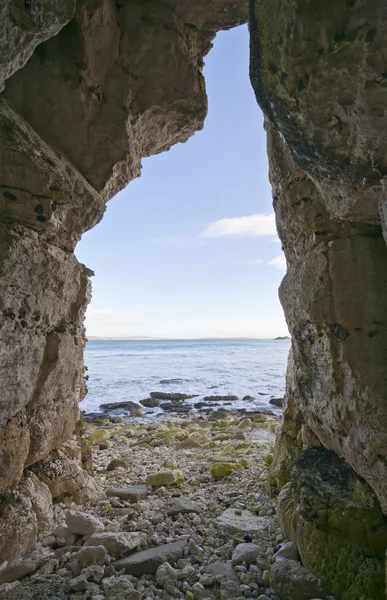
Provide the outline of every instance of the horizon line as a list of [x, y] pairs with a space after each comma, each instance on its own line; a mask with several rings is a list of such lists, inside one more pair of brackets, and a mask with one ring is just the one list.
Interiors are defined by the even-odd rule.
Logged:
[[188, 337], [168, 337], [160, 336], [162, 337], [144, 336], [98, 336], [92, 335], [86, 336], [87, 341], [105, 340], [142, 341], [167, 341], [190, 340], [202, 340], [225, 339], [246, 339], [269, 340], [279, 341], [282, 340], [291, 340], [289, 335], [272, 337], [270, 336], [218, 336], [194, 337], [190, 336]]

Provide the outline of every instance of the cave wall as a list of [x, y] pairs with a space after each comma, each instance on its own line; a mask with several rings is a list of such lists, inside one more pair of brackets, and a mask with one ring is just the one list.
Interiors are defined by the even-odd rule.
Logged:
[[[84, 315], [90, 296], [89, 270], [75, 259], [73, 249], [82, 235], [102, 218], [106, 202], [141, 171], [141, 158], [169, 149], [175, 142], [184, 141], [203, 125], [208, 107], [201, 67], [216, 31], [244, 23], [248, 16], [248, 0], [167, 0], [163, 2], [132, 0], [45, 0], [36, 4], [7, 0], [0, 10], [0, 242], [2, 260], [0, 266], [0, 514], [0, 530], [17, 485], [26, 490], [24, 469], [56, 454], [71, 471], [63, 444], [70, 438], [79, 416], [78, 404], [83, 392]], [[345, 460], [375, 491], [385, 514], [387, 510], [386, 327], [387, 203], [384, 190], [387, 173], [387, 5], [375, 0], [308, 1], [304, 0], [252, 0], [250, 5], [251, 81], [266, 118], [270, 172], [277, 224], [289, 268], [279, 292], [292, 337], [283, 428], [277, 443], [274, 472], [280, 485], [286, 482], [289, 464], [306, 446], [324, 445]], [[21, 540], [6, 557], [27, 551]]]
[[374, 489], [385, 513], [387, 509], [387, 304], [387, 250], [383, 236], [385, 203], [383, 190], [387, 168], [386, 140], [387, 114], [387, 5], [375, 1], [307, 2], [267, 2], [257, 0], [252, 3], [251, 28], [251, 78], [257, 99], [267, 116], [268, 148], [274, 208], [288, 268], [280, 289], [280, 297], [292, 337], [292, 364], [287, 393], [288, 407], [285, 411], [285, 428], [277, 446], [276, 461], [279, 475], [284, 479], [283, 459], [289, 463], [304, 445], [300, 436], [302, 427], [307, 427], [323, 445], [345, 459]]
[[[95, 486], [74, 456], [72, 435], [79, 419], [79, 403], [85, 392], [83, 379], [84, 315], [91, 294], [90, 278], [92, 272], [76, 260], [73, 251], [82, 234], [101, 220], [108, 200], [141, 172], [141, 158], [169, 149], [175, 143], [185, 141], [203, 126], [208, 107], [202, 68], [216, 31], [247, 22], [248, 2], [225, 0], [190, 2], [184, 0], [148, 1], [78, 0], [42, 0], [38, 2], [7, 0], [0, 9], [0, 268], [0, 554], [0, 562], [31, 551], [38, 532], [45, 526], [37, 516], [42, 502], [52, 516], [52, 505], [46, 501], [47, 494], [84, 502], [95, 497]], [[44, 501], [37, 501], [42, 485]]]

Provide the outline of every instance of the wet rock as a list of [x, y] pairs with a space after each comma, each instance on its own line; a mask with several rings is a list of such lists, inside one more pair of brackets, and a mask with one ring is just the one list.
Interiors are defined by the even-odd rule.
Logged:
[[255, 562], [258, 556], [262, 551], [261, 546], [251, 543], [243, 543], [237, 545], [232, 555], [232, 565], [234, 566], [242, 564], [245, 562], [249, 564]]
[[134, 402], [130, 401], [123, 401], [125, 402], [111, 403], [105, 403], [100, 405], [100, 407], [104, 412], [118, 410], [122, 410], [129, 411], [132, 416], [143, 416], [143, 411], [142, 407], [138, 404]]
[[284, 399], [282, 398], [271, 398], [269, 401], [269, 403], [277, 407], [281, 408], [283, 407]]
[[73, 534], [77, 534], [82, 536], [86, 536], [103, 530], [104, 526], [102, 522], [96, 517], [92, 515], [76, 510], [67, 510], [65, 514], [66, 523], [69, 531]]
[[108, 553], [109, 554], [121, 554], [136, 550], [139, 546], [145, 542], [146, 537], [144, 533], [136, 532], [103, 532], [94, 534], [85, 542], [84, 546], [104, 546]]
[[270, 574], [270, 584], [275, 594], [284, 600], [311, 600], [311, 598], [324, 598], [326, 594], [319, 579], [309, 571], [304, 568], [300, 563], [292, 560], [283, 559], [273, 564]]
[[168, 379], [162, 380], [158, 383], [165, 385], [179, 384], [184, 382], [188, 382], [190, 380], [185, 379], [177, 378], [173, 379]]
[[107, 471], [110, 472], [115, 470], [119, 468], [122, 468], [127, 469], [128, 467], [128, 462], [122, 459], [114, 459], [108, 464], [107, 469]]
[[159, 566], [166, 562], [173, 564], [179, 559], [183, 557], [184, 549], [186, 545], [186, 541], [178, 541], [172, 543], [149, 549], [133, 554], [123, 559], [118, 560], [115, 564], [116, 570], [124, 569], [126, 573], [138, 577], [144, 574], [155, 574]]
[[246, 402], [250, 402], [256, 400], [256, 398], [250, 395], [247, 395], [243, 397], [242, 400]]
[[237, 534], [252, 534], [260, 532], [268, 528], [273, 521], [271, 517], [262, 516], [262, 517], [257, 516], [247, 510], [239, 510], [232, 508], [227, 508], [215, 521], [215, 522], [219, 529], [226, 533]]
[[233, 402], [239, 400], [238, 396], [232, 395], [215, 395], [211, 396], [207, 396], [203, 398], [204, 403], [205, 402]]
[[192, 406], [188, 404], [184, 404], [181, 402], [173, 401], [175, 402], [162, 403], [160, 404], [160, 408], [165, 411], [167, 412], [186, 413], [190, 412], [192, 410]]
[[163, 400], [178, 401], [182, 401], [190, 399], [191, 399], [198, 396], [196, 395], [180, 393], [157, 392], [151, 392], [149, 396], [153, 399]]
[[156, 398], [150, 398], [146, 399], [140, 400], [140, 404], [145, 407], [148, 408], [155, 408], [159, 406], [160, 402], [160, 400]]

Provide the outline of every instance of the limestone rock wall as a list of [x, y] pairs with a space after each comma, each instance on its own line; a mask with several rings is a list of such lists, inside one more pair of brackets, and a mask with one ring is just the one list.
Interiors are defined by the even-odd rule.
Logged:
[[[0, 562], [30, 551], [42, 526], [36, 495], [84, 502], [95, 497], [96, 489], [65, 443], [72, 435], [79, 417], [79, 402], [83, 396], [84, 314], [91, 295], [90, 270], [78, 263], [72, 251], [84, 232], [94, 226], [103, 216], [106, 201], [141, 172], [141, 158], [169, 149], [172, 144], [185, 141], [202, 126], [208, 109], [202, 70], [204, 56], [209, 50], [216, 31], [247, 22], [248, 1], [216, 0], [192, 3], [187, 0], [119, 0], [42, 0], [31, 2], [5, 0], [0, 9], [0, 301], [0, 527], [3, 543], [0, 547]], [[27, 466], [30, 475], [22, 475]]]
[[387, 29], [387, 6], [377, 2], [265, 2], [258, 0], [252, 3], [251, 38], [251, 78], [259, 102], [267, 115], [268, 145], [271, 178], [277, 224], [289, 268], [279, 291], [292, 338], [293, 365], [283, 432], [278, 444], [276, 460], [277, 473], [284, 475], [282, 460], [288, 463], [305, 446], [299, 435], [303, 426], [308, 427], [323, 445], [345, 459], [375, 490], [383, 509], [387, 511], [387, 435], [386, 416], [387, 364], [386, 341], [387, 313], [387, 250], [383, 236], [384, 195], [383, 188], [386, 173]]
[[[169, 149], [173, 143], [184, 141], [203, 125], [208, 107], [201, 67], [216, 32], [247, 21], [247, 0], [117, 0], [43, 0], [39, 2], [5, 1], [0, 8], [0, 252], [0, 495], [0, 527], [6, 527], [9, 490], [21, 499], [35, 493], [22, 477], [25, 466], [33, 466], [38, 479], [57, 499], [79, 493], [80, 485], [71, 492], [63, 488], [60, 472], [80, 479], [62, 445], [74, 432], [82, 390], [84, 336], [82, 319], [90, 297], [89, 270], [74, 259], [73, 250], [81, 235], [102, 218], [106, 201], [141, 172], [141, 158]], [[386, 327], [387, 204], [385, 197], [387, 170], [387, 5], [377, 0], [328, 0], [324, 2], [297, 0], [250, 0], [251, 81], [266, 116], [270, 170], [277, 224], [289, 267], [279, 293], [292, 336], [284, 426], [275, 454], [277, 480], [285, 483], [290, 462], [307, 446], [323, 445], [344, 459], [375, 491], [383, 510], [387, 511]], [[27, 541], [38, 532], [38, 519], [31, 500], [19, 501], [30, 527]]]

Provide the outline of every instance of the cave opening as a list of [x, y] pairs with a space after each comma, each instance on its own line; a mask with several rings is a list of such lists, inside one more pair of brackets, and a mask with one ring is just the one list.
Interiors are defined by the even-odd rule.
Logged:
[[[208, 101], [208, 113], [203, 129], [184, 143], [175, 145], [167, 152], [143, 160], [141, 177], [134, 180], [109, 203], [103, 221], [85, 234], [75, 250], [78, 260], [94, 270], [92, 301], [86, 314], [86, 332], [89, 340], [85, 352], [85, 363], [88, 368], [88, 395], [80, 407], [84, 410], [98, 410], [100, 403], [119, 401], [126, 397], [135, 402], [147, 394], [152, 383], [151, 375], [144, 366], [144, 352], [151, 363], [159, 340], [208, 340], [201, 350], [218, 363], [218, 373], [205, 373], [206, 385], [218, 383], [224, 395], [255, 396], [260, 388], [260, 406], [272, 396], [283, 397], [288, 344], [280, 351], [278, 343], [267, 367], [267, 381], [260, 377], [262, 354], [271, 354], [270, 346], [254, 341], [288, 335], [277, 292], [285, 268], [285, 261], [276, 231], [268, 173], [266, 142], [262, 113], [256, 102], [249, 78], [249, 37], [247, 25], [216, 34], [214, 45], [205, 59], [204, 76]], [[171, 378], [187, 379], [200, 355], [198, 341], [195, 346], [181, 342], [175, 365], [154, 363], [155, 375], [165, 379], [164, 370], [172, 369]], [[237, 376], [238, 362], [232, 379], [233, 363], [226, 360], [227, 352], [232, 353], [237, 342], [240, 354], [239, 370], [245, 362], [258, 377], [244, 384]], [[142, 344], [121, 344], [119, 359], [109, 362], [109, 354], [117, 344], [100, 343], [117, 337], [122, 342], [132, 340]], [[240, 340], [224, 344], [217, 354], [208, 339]], [[207, 391], [198, 384], [191, 391], [203, 396]], [[281, 383], [277, 388], [270, 373], [276, 373]], [[164, 343], [165, 359], [169, 359], [168, 349]], [[105, 348], [106, 365], [101, 359]], [[249, 348], [243, 339], [251, 339]], [[177, 384], [172, 391], [181, 391]]]

